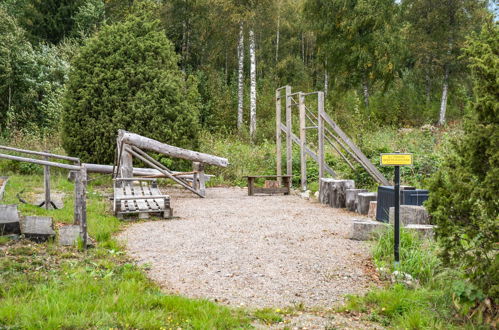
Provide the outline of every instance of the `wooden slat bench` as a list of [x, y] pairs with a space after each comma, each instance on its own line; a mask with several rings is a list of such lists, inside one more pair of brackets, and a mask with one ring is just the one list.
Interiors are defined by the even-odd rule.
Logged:
[[[281, 193], [285, 195], [289, 195], [291, 190], [291, 180], [292, 176], [284, 175], [260, 175], [256, 176], [245, 176], [248, 181], [248, 196], [252, 196], [255, 194], [279, 194]], [[263, 178], [282, 179], [282, 186], [274, 187], [255, 187], [255, 180], [258, 178]]]
[[131, 215], [137, 215], [142, 219], [149, 218], [150, 214], [161, 216], [165, 218], [169, 218], [173, 216], [173, 211], [170, 205], [170, 196], [162, 194], [157, 185], [156, 179], [150, 178], [119, 178], [114, 180], [114, 193], [113, 210], [116, 216], [120, 218]]

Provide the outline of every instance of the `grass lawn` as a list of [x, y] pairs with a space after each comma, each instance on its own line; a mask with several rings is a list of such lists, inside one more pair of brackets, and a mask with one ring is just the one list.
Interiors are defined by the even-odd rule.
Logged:
[[[111, 214], [109, 200], [101, 194], [97, 180], [89, 185], [87, 206], [89, 235], [97, 242], [96, 247], [83, 252], [74, 247], [60, 247], [54, 242], [37, 244], [27, 240], [11, 241], [4, 238], [0, 239], [0, 327], [29, 329], [76, 328], [165, 328], [228, 329], [249, 327], [252, 319], [259, 318], [246, 311], [230, 309], [205, 300], [194, 300], [162, 293], [157, 285], [146, 278], [143, 271], [129, 260], [113, 236], [124, 225]], [[52, 175], [52, 189], [66, 193], [64, 209], [58, 210], [45, 210], [34, 206], [19, 204], [21, 215], [50, 215], [57, 223], [71, 223], [73, 219], [73, 185], [62, 175]], [[42, 176], [25, 176], [15, 175], [10, 177], [2, 204], [19, 203], [15, 195], [24, 190], [21, 196], [26, 197], [43, 187]]]

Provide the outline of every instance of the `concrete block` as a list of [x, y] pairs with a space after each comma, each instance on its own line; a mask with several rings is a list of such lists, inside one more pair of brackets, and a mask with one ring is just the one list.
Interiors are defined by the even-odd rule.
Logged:
[[0, 205], [0, 235], [17, 234], [21, 234], [20, 226], [19, 213], [18, 215], [17, 205], [13, 204], [8, 205]]
[[80, 226], [78, 225], [66, 225], [59, 228], [59, 232], [58, 241], [59, 245], [66, 246], [71, 246], [75, 245], [77, 241], [80, 236]]
[[55, 236], [55, 232], [53, 228], [53, 221], [51, 217], [33, 216], [27, 216], [22, 219], [21, 225], [21, 231], [27, 239], [28, 238], [32, 239], [36, 241], [44, 241], [50, 238]]
[[376, 201], [377, 197], [377, 193], [375, 192], [369, 192], [365, 193], [359, 193], [357, 196], [357, 213], [364, 214], [362, 215], [367, 215], [369, 210], [370, 202], [372, 201]]
[[[427, 211], [424, 206], [406, 205], [400, 205], [400, 223], [406, 226], [410, 224], [420, 224], [429, 225], [429, 215]], [[389, 222], [394, 225], [394, 218], [395, 208], [390, 206], [389, 213]]]
[[346, 189], [345, 194], [345, 200], [346, 198], [345, 204], [346, 208], [350, 211], [356, 211], [357, 207], [357, 195], [360, 193], [368, 192], [367, 191], [366, 189]]
[[434, 237], [434, 228], [437, 226], [425, 224], [410, 224], [405, 227], [406, 230], [414, 231], [413, 232], [417, 233], [420, 238], [431, 239], [435, 238]]
[[354, 220], [353, 222], [351, 238], [353, 240], [357, 240], [364, 241], [372, 239], [375, 233], [382, 230], [388, 226], [387, 224], [381, 222], [375, 221], [368, 219], [363, 220]]
[[370, 201], [368, 213], [368, 217], [372, 219], [374, 219], [376, 218], [377, 202], [378, 201]]

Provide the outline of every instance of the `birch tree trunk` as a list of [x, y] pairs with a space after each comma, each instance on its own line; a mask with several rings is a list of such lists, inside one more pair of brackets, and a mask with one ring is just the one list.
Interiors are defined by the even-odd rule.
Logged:
[[278, 63], [279, 53], [279, 48], [280, 30], [280, 13], [278, 14], [277, 23], [276, 41], [276, 52], [275, 59], [276, 63]]
[[369, 106], [369, 88], [367, 82], [364, 82], [363, 84], [363, 88], [364, 100], [366, 108], [370, 107]]
[[445, 124], [446, 120], [445, 121], [447, 103], [448, 93], [448, 89], [449, 69], [447, 65], [446, 65], [444, 78], [443, 85], [441, 102], [439, 120], [437, 124], [441, 126]]
[[255, 43], [255, 39], [254, 32], [252, 29], [249, 31], [250, 65], [250, 135], [253, 140], [256, 132], [256, 102], [257, 98], [256, 91], [256, 64]]
[[327, 69], [327, 60], [325, 60], [324, 71], [324, 94], [327, 99], [327, 96], [329, 84], [329, 77]]
[[243, 116], [243, 108], [244, 86], [244, 32], [243, 23], [240, 23], [239, 41], [238, 46], [238, 99], [237, 126], [238, 130], [242, 130]]

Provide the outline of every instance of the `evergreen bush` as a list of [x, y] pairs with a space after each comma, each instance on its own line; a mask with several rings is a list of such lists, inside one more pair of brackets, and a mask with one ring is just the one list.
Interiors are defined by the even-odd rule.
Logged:
[[103, 27], [97, 34], [87, 40], [74, 60], [64, 101], [63, 120], [63, 146], [68, 154], [79, 157], [86, 162], [103, 163], [112, 163], [114, 156], [115, 144], [118, 129], [125, 129], [176, 146], [192, 149], [197, 147], [199, 119], [198, 108], [199, 97], [196, 80], [185, 76], [177, 66], [178, 58], [171, 43], [160, 29], [158, 20], [153, 17], [150, 10], [146, 10], [134, 10], [124, 21]]
[[453, 151], [448, 155], [441, 169], [437, 172], [432, 181], [430, 198], [427, 205], [437, 227], [436, 233], [443, 248], [443, 259], [448, 265], [463, 268], [470, 279], [490, 297], [497, 299], [499, 292], [499, 257], [498, 253], [499, 231], [499, 201], [498, 197], [499, 185], [499, 86], [498, 82], [499, 72], [499, 32], [498, 25], [484, 27], [480, 35], [469, 40], [464, 52], [469, 61], [474, 81], [474, 99], [471, 104], [474, 114], [466, 121], [464, 135], [453, 143]]

